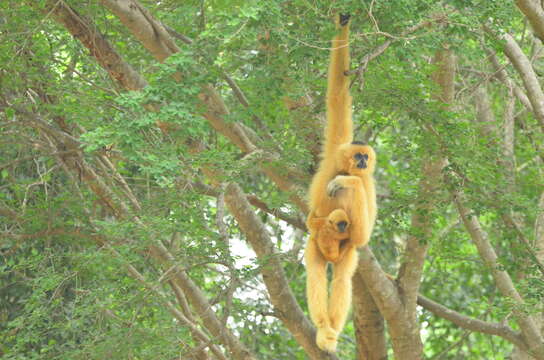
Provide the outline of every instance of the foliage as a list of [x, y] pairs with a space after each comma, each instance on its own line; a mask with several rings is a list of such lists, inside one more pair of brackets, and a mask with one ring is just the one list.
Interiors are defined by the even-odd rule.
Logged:
[[[302, 216], [287, 191], [281, 191], [259, 170], [264, 162], [287, 166], [298, 175], [293, 181], [306, 189], [315, 166], [323, 113], [329, 40], [335, 30], [330, 18], [337, 10], [353, 13], [352, 67], [360, 66], [362, 58], [388, 39], [395, 40], [383, 55], [370, 62], [362, 77], [353, 76], [354, 115], [359, 138], [369, 137], [378, 154], [379, 218], [371, 244], [385, 270], [396, 273], [407, 236], [415, 233], [410, 221], [415, 208], [423, 158], [430, 153], [442, 153], [449, 158], [448, 170], [456, 174], [455, 183], [445, 185], [432, 216], [432, 233], [421, 293], [466, 315], [493, 322], [508, 321], [513, 306], [499, 295], [452, 203], [448, 187], [463, 186], [474, 214], [478, 216], [499, 254], [501, 265], [520, 281], [516, 284], [528, 303], [525, 311], [533, 311], [544, 295], [543, 275], [533, 261], [533, 252], [504, 221], [503, 214], [513, 214], [520, 221], [522, 234], [533, 244], [538, 200], [543, 187], [541, 154], [536, 146], [544, 140], [532, 115], [516, 102], [515, 174], [505, 170], [501, 136], [507, 91], [494, 77], [483, 46], [497, 50], [503, 45], [482, 32], [483, 22], [496, 32], [514, 32], [526, 52], [531, 51], [532, 41], [514, 4], [497, 1], [345, 1], [340, 4], [326, 1], [141, 1], [157, 19], [193, 40], [193, 45], [178, 44], [181, 50], [159, 65], [112, 14], [96, 2], [68, 2], [95, 23], [119, 52], [149, 83], [142, 91], [124, 92], [81, 44], [41, 9], [43, 4], [10, 0], [0, 4], [0, 75], [0, 98], [11, 105], [0, 115], [3, 137], [0, 146], [0, 328], [0, 353], [3, 359], [115, 359], [184, 358], [196, 345], [188, 329], [176, 321], [156, 293], [129, 276], [125, 268], [130, 264], [175, 303], [167, 280], [145, 252], [151, 241], [160, 239], [211, 300], [213, 308], [260, 359], [305, 359], [305, 353], [275, 315], [259, 272], [267, 263], [257, 261], [235, 221], [218, 199], [202, 190], [213, 184], [201, 169], [214, 169], [220, 182], [235, 180], [247, 192], [294, 219]], [[499, 337], [470, 333], [422, 310], [420, 319], [426, 358], [461, 359], [507, 358], [513, 346]], [[110, 162], [124, 179], [104, 176], [115, 200], [125, 197], [128, 186], [142, 207], [118, 218], [86, 184], [85, 173], [69, 172], [58, 159], [70, 161], [69, 149], [56, 151], [53, 138], [13, 110], [22, 107], [82, 141], [83, 157], [101, 175], [106, 174]], [[217, 87], [229, 110], [226, 122], [243, 124], [261, 136], [263, 152], [279, 154], [275, 159], [245, 156], [201, 116], [206, 112], [198, 97], [206, 83]], [[297, 300], [305, 310], [302, 232], [262, 211], [258, 212], [278, 247], [283, 266]], [[455, 107], [446, 110], [436, 102], [430, 58], [447, 43], [459, 57]], [[496, 118], [493, 133], [484, 134], [472, 100], [478, 86], [486, 87]], [[449, 20], [401, 37], [406, 29], [450, 9]], [[348, 325], [339, 358], [354, 358], [354, 328]], [[242, 88], [250, 106], [243, 106], [225, 80], [227, 74]], [[286, 103], [309, 98], [300, 109], [289, 109]], [[207, 145], [201, 152], [193, 151], [193, 138]], [[112, 244], [121, 257], [114, 257], [102, 241]], [[156, 124], [164, 124], [173, 130], [163, 133]], [[436, 132], [434, 137], [425, 129], [430, 125]], [[259, 120], [270, 136], [265, 138]]]

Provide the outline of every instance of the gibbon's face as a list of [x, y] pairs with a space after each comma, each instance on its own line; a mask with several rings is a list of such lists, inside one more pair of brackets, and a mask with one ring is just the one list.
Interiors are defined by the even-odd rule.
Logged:
[[350, 224], [349, 219], [345, 211], [341, 209], [337, 209], [329, 214], [328, 219], [328, 226], [334, 231], [339, 233], [343, 233], [347, 232]]
[[341, 150], [342, 154], [341, 165], [343, 170], [347, 172], [351, 175], [359, 175], [370, 174], [374, 172], [376, 157], [375, 153], [371, 146], [358, 144], [345, 144]]

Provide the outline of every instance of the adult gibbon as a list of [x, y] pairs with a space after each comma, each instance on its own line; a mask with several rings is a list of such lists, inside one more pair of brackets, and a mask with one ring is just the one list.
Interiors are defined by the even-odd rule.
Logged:
[[[327, 102], [327, 121], [322, 158], [318, 171], [313, 178], [309, 193], [310, 214], [307, 220], [310, 236], [305, 253], [305, 259], [307, 271], [307, 294], [310, 316], [317, 328], [316, 342], [321, 349], [332, 352], [336, 350], [338, 336], [344, 325], [351, 302], [351, 278], [357, 265], [357, 248], [368, 243], [376, 217], [376, 198], [373, 175], [376, 159], [375, 151], [371, 147], [360, 142], [353, 142], [353, 128], [351, 112], [351, 97], [349, 93], [349, 79], [346, 75], [349, 65], [349, 15], [340, 15], [337, 19], [337, 27], [341, 32], [333, 39], [328, 77]], [[327, 294], [327, 259], [317, 243], [331, 241], [320, 238], [328, 232], [320, 233], [320, 229], [314, 226], [319, 218], [327, 218], [338, 209], [345, 211], [350, 225], [348, 241], [343, 243], [344, 253], [333, 265], [330, 303]]]

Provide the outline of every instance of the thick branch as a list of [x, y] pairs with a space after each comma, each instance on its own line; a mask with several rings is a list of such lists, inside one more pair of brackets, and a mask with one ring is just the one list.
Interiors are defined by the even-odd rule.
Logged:
[[544, 359], [544, 350], [543, 339], [533, 319], [523, 311], [523, 300], [517, 291], [508, 273], [501, 269], [497, 256], [489, 240], [487, 235], [481, 227], [479, 221], [465, 205], [464, 194], [458, 189], [453, 195], [455, 204], [466, 228], [476, 246], [481, 257], [490, 271], [500, 292], [506, 297], [512, 301], [514, 305], [513, 312], [515, 318], [520, 328], [530, 353], [534, 355], [537, 359]]
[[357, 344], [357, 360], [382, 360], [387, 358], [387, 349], [385, 337], [385, 327], [384, 320], [365, 283], [360, 274], [356, 272], [352, 280], [353, 284], [353, 319]]
[[535, 240], [537, 251], [537, 258], [542, 264], [544, 261], [544, 192], [542, 192], [540, 196], [538, 207], [538, 213], [537, 218], [535, 221], [535, 236], [536, 242]]
[[533, 112], [532, 106], [527, 96], [522, 89], [513, 82], [508, 75], [507, 71], [505, 70], [503, 65], [501, 65], [494, 51], [488, 48], [485, 48], [494, 70], [499, 80], [505, 84], [508, 88], [512, 88], [516, 97], [529, 111]]
[[417, 300], [418, 304], [435, 315], [451, 322], [462, 328], [477, 332], [499, 336], [503, 338], [522, 349], [527, 349], [526, 345], [523, 341], [522, 337], [505, 324], [497, 323], [491, 323], [476, 319], [470, 317], [459, 313], [427, 298], [422, 295], [419, 295]]
[[542, 7], [541, 2], [536, 0], [516, 0], [516, 4], [521, 11], [528, 19], [534, 31], [536, 36], [544, 43], [544, 11]]
[[211, 305], [202, 291], [187, 275], [176, 263], [174, 256], [165, 248], [160, 241], [155, 241], [155, 244], [151, 246], [151, 255], [163, 264], [164, 268], [169, 270], [172, 275], [172, 279], [184, 292], [196, 313], [201, 318], [204, 325], [210, 332], [217, 339], [228, 348], [233, 358], [241, 360], [251, 360], [255, 358], [250, 352], [239, 340], [220, 320], [216, 315]]
[[123, 87], [129, 90], [139, 90], [146, 86], [146, 81], [127, 63], [119, 56], [110, 44], [96, 28], [92, 22], [79, 14], [62, 0], [48, 0], [46, 9], [44, 12], [52, 14], [55, 20], [65, 26], [68, 31], [86, 47], [90, 50], [92, 56], [94, 56], [102, 67], [107, 70], [111, 77], [118, 81]]
[[312, 359], [327, 359], [334, 358], [318, 348], [315, 343], [315, 330], [302, 311], [292, 292], [286, 277], [277, 251], [264, 225], [254, 212], [242, 191], [237, 184], [231, 183], [226, 187], [225, 201], [229, 210], [236, 219], [240, 227], [262, 264], [261, 272], [272, 303], [278, 316], [290, 331], [298, 342]]
[[156, 59], [162, 62], [169, 56], [179, 51], [179, 49], [175, 43], [171, 38], [167, 30], [160, 22], [155, 20], [149, 12], [136, 1], [126, 0], [100, 0], [112, 13], [118, 16], [120, 20]]
[[[157, 60], [162, 61], [168, 56], [180, 50], [173, 43], [171, 36], [162, 24], [153, 18], [149, 12], [136, 0], [102, 0], [105, 6], [116, 15], [131, 32]], [[239, 135], [241, 127], [237, 127], [225, 121], [224, 117], [228, 114], [228, 110], [220, 94], [210, 85], [205, 85], [199, 97], [206, 104], [207, 110], [204, 116], [216, 131], [222, 134], [245, 153], [251, 152], [258, 147], [247, 141], [249, 137]], [[297, 189], [295, 185], [282, 170], [264, 160], [260, 165], [262, 171], [283, 191], [292, 192]], [[290, 198], [302, 211], [307, 212], [307, 206], [305, 200], [293, 193]], [[272, 157], [278, 157], [275, 153]]]
[[376, 305], [387, 322], [395, 356], [395, 358], [402, 359], [412, 359], [416, 360], [422, 358], [422, 345], [417, 324], [409, 319], [397, 287], [386, 273], [382, 269], [369, 246], [364, 246], [360, 252], [359, 263], [356, 273], [363, 279], [374, 300]]
[[[135, 279], [141, 283], [144, 287], [158, 296], [162, 303], [174, 317], [184, 325], [187, 326], [193, 335], [204, 344], [211, 344], [210, 349], [218, 359], [226, 360], [226, 358], [219, 348], [219, 347], [213, 344], [210, 338], [197, 327], [195, 323], [188, 318], [180, 311], [168, 300], [166, 295], [161, 292], [158, 285], [147, 282], [142, 274], [135, 268], [131, 265], [127, 263], [125, 265], [129, 274]], [[102, 244], [116, 257], [122, 259], [122, 256], [117, 251], [107, 244]]]
[[520, 75], [532, 106], [535, 115], [543, 131], [544, 131], [544, 95], [538, 79], [530, 61], [520, 48], [518, 44], [511, 35], [505, 34], [503, 37], [506, 42], [504, 51], [506, 55], [512, 63], [517, 71]]
[[[400, 269], [398, 278], [404, 303], [406, 307], [407, 315], [413, 323], [417, 323], [416, 302], [421, 280], [425, 258], [432, 234], [432, 211], [437, 200], [441, 182], [441, 171], [445, 164], [444, 158], [431, 157], [437, 154], [429, 154], [424, 161], [416, 206], [412, 218], [412, 227], [416, 233], [408, 238], [403, 262]], [[455, 59], [453, 53], [447, 49], [443, 49], [437, 52], [433, 60], [437, 67], [433, 75], [434, 82], [438, 85], [437, 92], [433, 97], [447, 108], [454, 100]]]
[[[297, 217], [290, 216], [290, 215], [279, 209], [271, 208], [261, 199], [254, 195], [247, 195], [247, 199], [250, 204], [263, 211], [279, 219], [284, 221], [289, 224], [306, 232], [306, 224]], [[190, 186], [196, 189], [199, 193], [203, 194], [217, 198], [221, 193], [210, 186], [199, 182], [190, 184]]]

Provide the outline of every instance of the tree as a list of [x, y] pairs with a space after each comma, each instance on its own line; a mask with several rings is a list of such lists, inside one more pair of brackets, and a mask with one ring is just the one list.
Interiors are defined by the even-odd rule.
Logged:
[[[6, 41], [0, 42], [0, 122], [4, 135], [0, 147], [0, 216], [4, 241], [0, 243], [0, 354], [7, 359], [154, 358], [199, 359], [356, 359], [485, 358], [544, 359], [542, 304], [544, 289], [544, 193], [543, 180], [544, 97], [541, 78], [544, 11], [540, 2], [529, 0], [504, 3], [474, 1], [437, 3], [427, 1], [375, 2], [309, 2], [168, 1], [104, 0], [93, 2], [45, 0], [0, 3], [0, 31]], [[316, 347], [304, 297], [305, 194], [320, 152], [329, 41], [334, 34], [333, 15], [339, 11], [352, 13], [352, 89], [358, 137], [370, 142], [378, 153], [379, 218], [370, 245], [362, 249], [354, 283], [353, 322], [345, 329], [337, 354], [326, 354]]]

